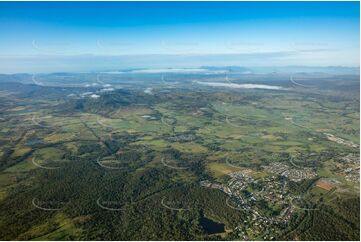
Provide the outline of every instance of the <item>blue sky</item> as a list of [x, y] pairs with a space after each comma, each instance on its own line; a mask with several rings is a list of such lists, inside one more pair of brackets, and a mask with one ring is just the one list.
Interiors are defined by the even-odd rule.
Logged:
[[[267, 66], [305, 65], [318, 66], [342, 65], [347, 66], [359, 66], [359, 2], [104, 2], [0, 2], [0, 65], [0, 72], [41, 71], [53, 71], [76, 70], [80, 71], [105, 68], [108, 62], [110, 68], [160, 66], [192, 66], [212, 64], [218, 65]], [[139, 61], [126, 62], [129, 55], [139, 55]], [[177, 58], [171, 58], [174, 63], [169, 62], [169, 58], [163, 58], [152, 55], [162, 55], [181, 56]], [[86, 56], [92, 56], [93, 63], [87, 67]], [[211, 55], [212, 63], [207, 63], [206, 55]], [[194, 56], [187, 59], [187, 63], [181, 63], [185, 56]], [[214, 55], [219, 55], [219, 60], [214, 61]]]

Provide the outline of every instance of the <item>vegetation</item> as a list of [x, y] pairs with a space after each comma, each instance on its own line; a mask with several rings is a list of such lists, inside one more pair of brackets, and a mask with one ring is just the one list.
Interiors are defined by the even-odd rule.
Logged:
[[[247, 210], [235, 209], [236, 203], [227, 206], [229, 194], [219, 189], [210, 189], [201, 185], [202, 181], [226, 185], [232, 173], [241, 172], [252, 178], [252, 182], [239, 196], [251, 198], [254, 191], [261, 192], [265, 185], [287, 182], [287, 192], [296, 198], [293, 204], [257, 200], [253, 205], [266, 216], [279, 217], [284, 208], [292, 207], [292, 215], [288, 222], [270, 226], [267, 238], [293, 240], [359, 240], [359, 187], [357, 178], [359, 163], [359, 93], [353, 76], [346, 76], [340, 81], [318, 80], [314, 88], [295, 87], [282, 77], [271, 83], [288, 87], [290, 90], [225, 90], [192, 84], [188, 75], [175, 75], [171, 87], [154, 81], [152, 95], [143, 91], [150, 86], [145, 80], [154, 80], [155, 76], [125, 76], [123, 80], [134, 80], [133, 86], [109, 92], [101, 92], [95, 87], [68, 87], [60, 79], [53, 80], [54, 87], [23, 84], [16, 82], [0, 83], [0, 189], [0, 240], [223, 240], [264, 239], [253, 225], [245, 233], [241, 232], [251, 215]], [[266, 168], [276, 163], [297, 172], [306, 170], [316, 176], [292, 180], [291, 175], [279, 174]], [[221, 76], [194, 76], [203, 80], [219, 80]], [[79, 74], [80, 85], [92, 78], [87, 74]], [[212, 233], [208, 226], [221, 226], [225, 231]], [[14, 79], [25, 83], [30, 79], [25, 75]], [[350, 143], [330, 139], [327, 132]], [[116, 87], [116, 80], [107, 75], [107, 81]], [[100, 94], [99, 98], [92, 98], [87, 92]], [[321, 178], [328, 186], [316, 186]], [[260, 75], [255, 82], [263, 83], [265, 77]], [[233, 81], [241, 83], [237, 78], [230, 76]], [[181, 85], [174, 83], [184, 81]]]

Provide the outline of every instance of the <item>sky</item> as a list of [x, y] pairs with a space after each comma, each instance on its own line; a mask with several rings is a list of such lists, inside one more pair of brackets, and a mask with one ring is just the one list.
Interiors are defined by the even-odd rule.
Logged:
[[341, 66], [358, 67], [360, 55], [360, 23], [359, 2], [0, 2], [0, 73], [31, 72], [84, 71], [117, 70], [122, 68], [157, 67], [194, 67], [208, 65], [270, 66], [287, 66], [291, 65], [310, 66]]

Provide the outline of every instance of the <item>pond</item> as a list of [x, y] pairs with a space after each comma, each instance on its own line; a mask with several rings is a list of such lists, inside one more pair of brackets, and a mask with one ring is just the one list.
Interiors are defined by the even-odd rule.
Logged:
[[220, 223], [218, 223], [204, 216], [202, 216], [199, 221], [204, 230], [208, 233], [206, 234], [212, 234], [221, 233], [225, 232], [225, 225]]

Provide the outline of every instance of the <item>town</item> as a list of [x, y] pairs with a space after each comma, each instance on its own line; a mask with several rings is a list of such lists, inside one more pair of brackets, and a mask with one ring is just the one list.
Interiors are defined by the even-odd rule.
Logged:
[[[289, 179], [286, 177], [290, 174], [284, 171], [282, 176], [275, 176], [275, 175], [263, 177], [257, 179], [243, 171], [238, 171], [229, 174], [229, 179], [226, 185], [221, 184], [208, 181], [201, 181], [201, 186], [214, 189], [218, 189], [230, 196], [226, 201], [226, 205], [237, 210], [241, 210], [248, 213], [242, 224], [236, 227], [235, 229], [240, 237], [245, 240], [260, 238], [266, 240], [272, 240], [274, 235], [289, 221], [293, 212], [301, 207], [295, 205], [292, 201], [301, 197], [294, 195], [288, 189]], [[307, 173], [301, 177], [314, 177]]]
[[301, 168], [303, 169], [295, 168], [291, 168], [287, 165], [283, 163], [279, 162], [274, 162], [267, 166], [263, 166], [263, 167], [266, 171], [280, 175], [286, 177], [291, 180], [297, 182], [306, 179], [311, 179], [315, 177], [316, 176], [316, 172], [315, 172], [310, 168]]

